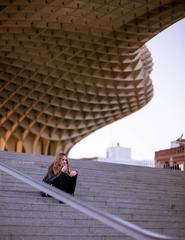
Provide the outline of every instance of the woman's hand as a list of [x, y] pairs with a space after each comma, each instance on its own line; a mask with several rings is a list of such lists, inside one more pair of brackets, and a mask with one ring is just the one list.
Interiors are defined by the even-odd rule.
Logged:
[[62, 167], [62, 172], [67, 172], [68, 171], [68, 167], [67, 164]]
[[71, 177], [77, 175], [77, 171], [74, 170], [70, 172], [70, 175]]

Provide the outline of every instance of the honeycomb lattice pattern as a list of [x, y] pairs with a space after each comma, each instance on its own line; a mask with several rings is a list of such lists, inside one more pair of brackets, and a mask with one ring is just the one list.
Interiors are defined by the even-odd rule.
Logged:
[[185, 1], [155, 0], [32, 0], [0, 0], [0, 150], [6, 150], [48, 154], [54, 154], [58, 149], [68, 152], [73, 145], [92, 132], [108, 124], [126, 116], [143, 107], [152, 98], [153, 92], [152, 83], [149, 76], [152, 69], [152, 60], [149, 52], [143, 44], [164, 29], [185, 16]]

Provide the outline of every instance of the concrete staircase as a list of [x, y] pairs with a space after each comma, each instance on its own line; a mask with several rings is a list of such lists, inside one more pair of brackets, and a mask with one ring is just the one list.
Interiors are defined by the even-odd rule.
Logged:
[[[160, 169], [123, 165], [81, 160], [70, 160], [73, 169], [77, 169], [79, 173], [75, 197], [91, 205], [111, 213], [146, 229], [159, 233], [177, 237], [182, 240], [185, 240], [185, 172], [165, 169]], [[128, 237], [89, 217], [73, 209], [66, 204], [61, 204], [56, 200], [52, 198], [42, 198], [37, 190], [22, 182], [0, 171], [0, 240], [65, 240], [130, 240], [133, 238]], [[0, 152], [0, 161], [28, 175], [41, 181], [50, 163], [54, 157], [50, 156], [37, 155], [8, 152]]]

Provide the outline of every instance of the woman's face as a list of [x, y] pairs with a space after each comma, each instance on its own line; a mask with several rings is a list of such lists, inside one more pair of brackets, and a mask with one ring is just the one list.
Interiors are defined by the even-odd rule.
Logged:
[[66, 156], [64, 154], [63, 156], [59, 156], [59, 160], [60, 164], [62, 167], [66, 165], [68, 165], [68, 160]]

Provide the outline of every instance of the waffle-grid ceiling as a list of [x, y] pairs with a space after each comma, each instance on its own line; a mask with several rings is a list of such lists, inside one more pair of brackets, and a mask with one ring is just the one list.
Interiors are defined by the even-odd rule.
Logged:
[[153, 87], [149, 75], [152, 69], [152, 59], [148, 50], [144, 45], [147, 41], [172, 24], [185, 16], [185, 2], [181, 0], [174, 1], [168, 0], [69, 0], [0, 0], [0, 150], [22, 151], [35, 153], [52, 154], [59, 150], [67, 152], [79, 141], [94, 131], [134, 112], [146, 105], [153, 96]]

